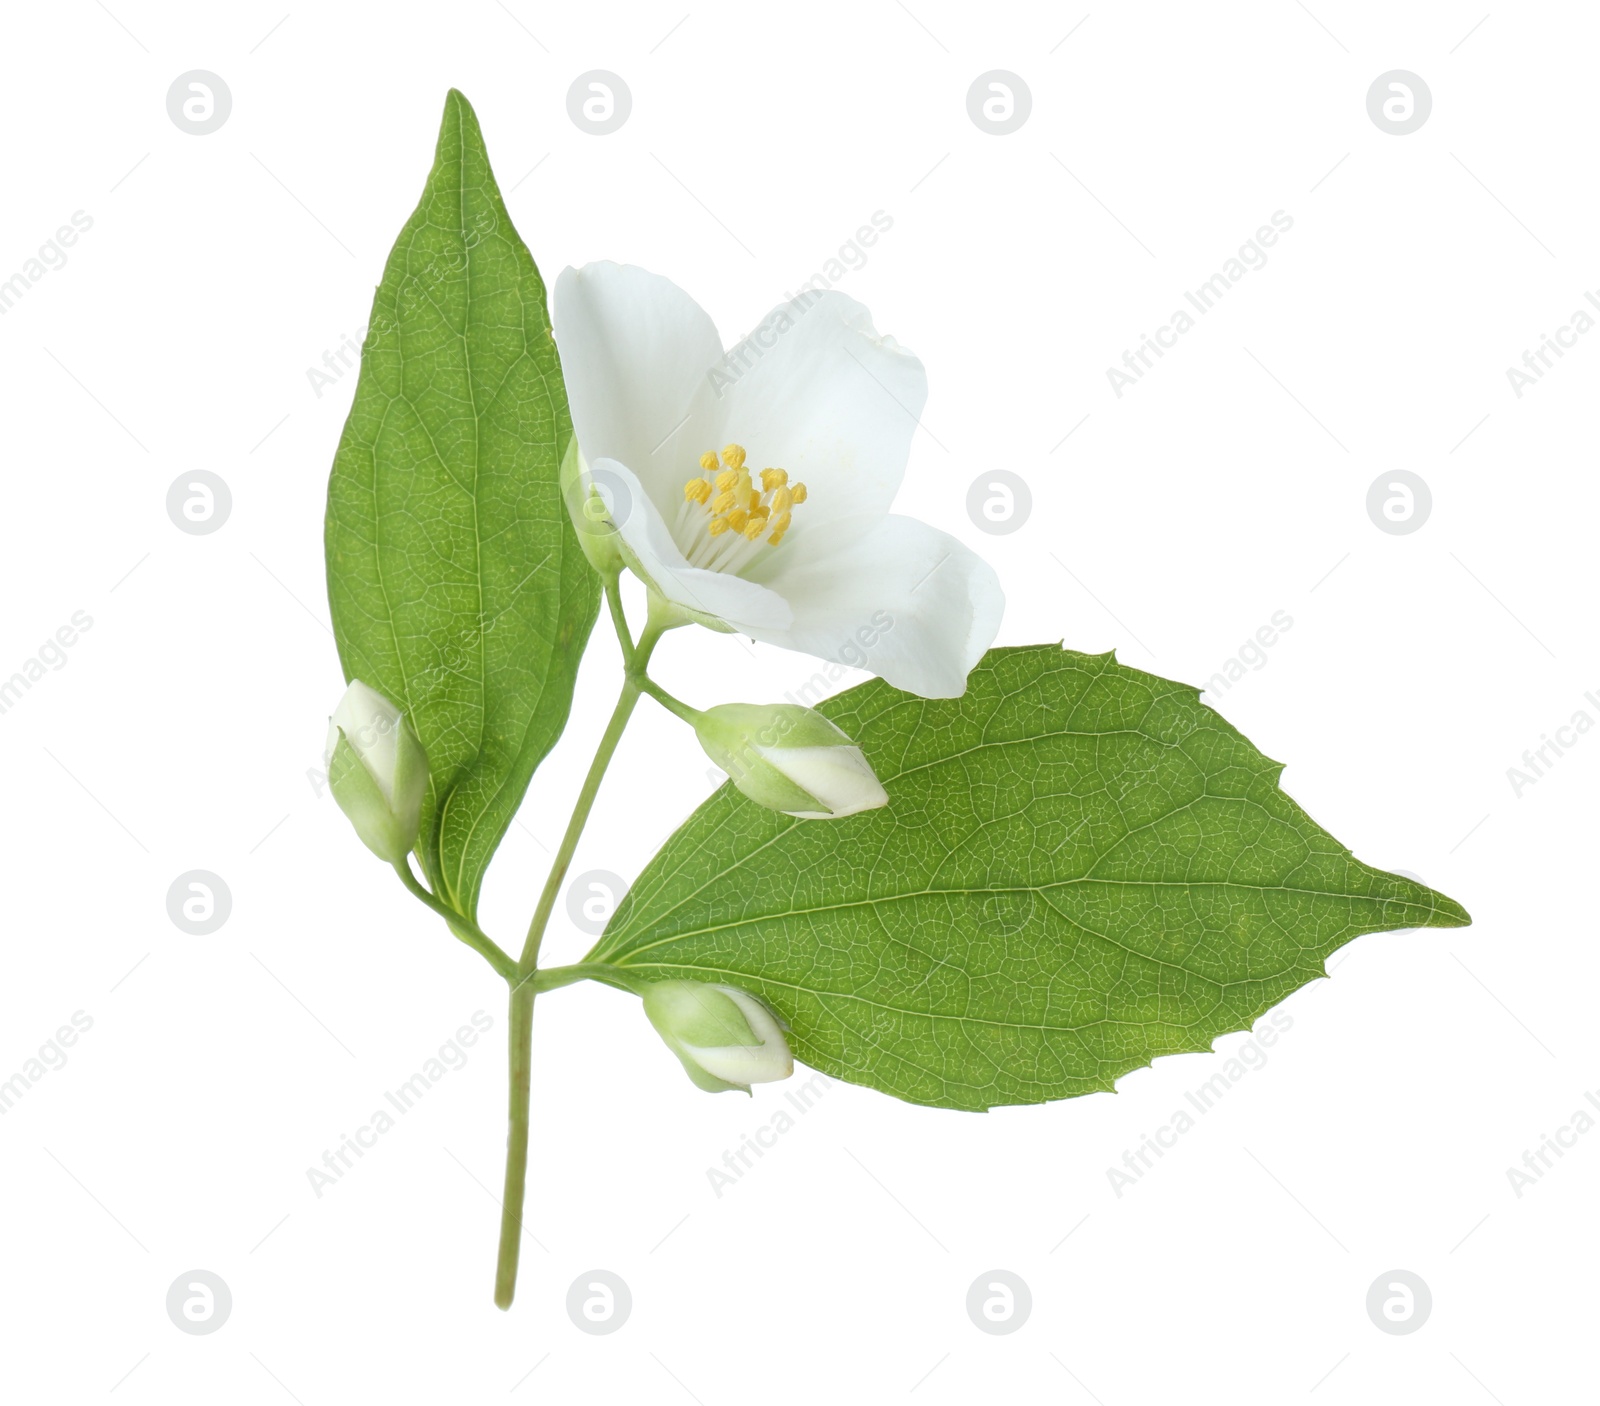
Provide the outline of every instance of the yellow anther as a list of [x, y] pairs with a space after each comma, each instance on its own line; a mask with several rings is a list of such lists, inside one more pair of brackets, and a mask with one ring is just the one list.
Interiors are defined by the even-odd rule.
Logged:
[[698, 464], [706, 477], [694, 477], [684, 484], [685, 500], [706, 507], [705, 531], [714, 539], [735, 531], [752, 543], [764, 540], [777, 546], [791, 526], [791, 508], [806, 501], [808, 488], [802, 483], [791, 483], [788, 471], [770, 466], [757, 471], [747, 467], [748, 454], [743, 446], [729, 442], [720, 452], [712, 451], [699, 456]]

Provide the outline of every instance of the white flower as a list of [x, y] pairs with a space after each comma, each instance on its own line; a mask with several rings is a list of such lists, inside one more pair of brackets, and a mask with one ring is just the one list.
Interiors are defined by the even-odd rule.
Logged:
[[415, 844], [419, 829], [420, 809], [428, 778], [426, 754], [405, 716], [388, 699], [357, 679], [351, 682], [330, 720], [326, 754], [330, 790], [368, 848], [391, 864], [403, 861]]
[[708, 314], [671, 281], [635, 267], [599, 263], [562, 272], [553, 291], [553, 323], [581, 456], [583, 497], [601, 496], [627, 563], [655, 592], [690, 618], [878, 674], [895, 686], [929, 698], [961, 696], [968, 673], [995, 638], [1005, 601], [994, 571], [957, 540], [918, 521], [889, 513], [905, 472], [912, 436], [927, 396], [921, 361], [873, 329], [867, 309], [839, 292], [808, 293], [775, 309], [749, 337], [726, 353]]
[[697, 737], [709, 757], [729, 775], [737, 789], [757, 803], [802, 819], [840, 818], [887, 805], [888, 796], [863, 753], [840, 728], [818, 712], [795, 704], [770, 705], [723, 704], [701, 713], [695, 722]]
[[645, 1013], [697, 1086], [708, 1091], [749, 1090], [750, 1084], [782, 1080], [793, 1073], [793, 1061], [778, 1017], [759, 999], [732, 986], [684, 980], [670, 980], [651, 984], [642, 996]]

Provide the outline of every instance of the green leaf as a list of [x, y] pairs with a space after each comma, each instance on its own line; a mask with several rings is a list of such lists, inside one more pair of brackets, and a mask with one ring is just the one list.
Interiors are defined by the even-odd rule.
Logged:
[[1219, 1034], [1244, 1028], [1298, 987], [1323, 975], [1327, 955], [1367, 931], [1468, 924], [1459, 904], [1417, 883], [1363, 865], [1278, 788], [1281, 769], [1199, 699], [1198, 689], [1047, 644], [990, 651], [959, 700], [923, 701], [873, 680], [820, 705], [865, 751], [891, 795], [888, 808], [843, 820], [800, 821], [760, 808], [724, 785], [673, 836], [637, 881], [587, 960], [612, 963], [647, 980], [687, 978], [730, 983], [761, 995], [789, 1021], [796, 1056], [827, 1073], [918, 1103], [974, 1110], [1088, 1094], [1162, 1055], [1207, 1050]]
[[359, 678], [404, 708], [427, 752], [430, 773], [417, 852], [436, 895], [472, 918], [484, 872], [539, 763], [565, 728], [578, 662], [599, 608], [599, 583], [579, 548], [560, 493], [558, 469], [572, 430], [541, 278], [502, 201], [473, 108], [453, 89], [446, 101], [435, 159], [420, 202], [394, 246], [376, 293], [355, 398], [332, 468], [326, 524], [328, 587], [335, 634], [346, 678]]

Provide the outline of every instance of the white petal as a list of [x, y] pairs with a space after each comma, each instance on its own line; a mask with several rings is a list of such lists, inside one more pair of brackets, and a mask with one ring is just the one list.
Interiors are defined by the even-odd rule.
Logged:
[[783, 629], [792, 622], [792, 611], [782, 597], [770, 589], [736, 575], [692, 567], [678, 547], [654, 500], [648, 495], [631, 469], [616, 460], [602, 460], [592, 465], [594, 486], [605, 502], [629, 551], [650, 583], [669, 601], [713, 616], [748, 634], [757, 629]]
[[786, 1046], [724, 1046], [705, 1048], [684, 1044], [683, 1049], [703, 1070], [728, 1083], [743, 1086], [780, 1080], [789, 1077], [793, 1071], [793, 1061]]
[[556, 281], [552, 302], [552, 320], [575, 429], [583, 453], [592, 465], [604, 457], [626, 463], [650, 488], [664, 512], [669, 503], [659, 492], [681, 492], [682, 483], [694, 472], [699, 455], [709, 448], [681, 423], [698, 393], [706, 390], [708, 373], [722, 358], [722, 342], [711, 319], [688, 294], [667, 279], [638, 267], [601, 262], [564, 270]]
[[716, 983], [717, 988], [726, 994], [741, 1011], [756, 1038], [766, 1044], [786, 1045], [783, 1025], [773, 1011], [761, 1000], [743, 989], [724, 984]]
[[819, 746], [756, 747], [757, 751], [781, 771], [785, 777], [828, 808], [824, 811], [789, 812], [804, 818], [841, 818], [886, 805], [889, 798], [863, 753], [853, 745]]
[[746, 447], [752, 468], [777, 467], [808, 486], [808, 500], [794, 514], [793, 533], [784, 540], [798, 545], [806, 533], [838, 518], [886, 514], [905, 474], [913, 434], [927, 398], [926, 372], [918, 358], [874, 330], [868, 309], [841, 293], [809, 294], [778, 308], [723, 359], [724, 375], [738, 378], [720, 389], [720, 434]]
[[382, 695], [359, 680], [353, 680], [331, 716], [329, 757], [333, 743], [337, 740], [332, 729], [340, 728], [378, 785], [387, 803], [393, 805], [398, 753], [398, 729], [401, 711]]
[[754, 1046], [683, 1047], [703, 1069], [727, 1082], [744, 1086], [787, 1078], [793, 1073], [793, 1058], [780, 1022], [765, 1004], [749, 993], [734, 987], [717, 984], [717, 988], [733, 1000], [743, 1014], [753, 1033], [762, 1043]]
[[[890, 515], [863, 532], [841, 532], [841, 544], [832, 551], [814, 535], [804, 556], [797, 552], [766, 580], [789, 602], [795, 617], [788, 629], [748, 628], [754, 638], [875, 673], [896, 687], [927, 698], [960, 697], [965, 691], [967, 674], [994, 641], [1004, 608], [1004, 593], [992, 568], [958, 540], [914, 519]], [[772, 556], [781, 558], [791, 544], [787, 537]]]

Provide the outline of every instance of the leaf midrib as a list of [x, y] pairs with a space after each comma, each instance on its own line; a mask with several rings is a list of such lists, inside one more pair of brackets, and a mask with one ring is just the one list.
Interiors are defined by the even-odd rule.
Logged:
[[[891, 1014], [925, 1020], [944, 1021], [986, 1026], [1006, 1030], [1029, 1030], [1075, 1036], [1084, 1031], [1107, 1025], [1144, 1029], [1153, 1024], [1167, 1024], [1179, 1029], [1190, 1029], [1202, 1023], [1211, 1012], [1190, 1022], [1123, 1019], [1107, 1015], [1072, 1026], [1019, 1021], [1010, 1021], [897, 1006], [857, 992], [837, 991], [762, 974], [740, 971], [730, 967], [672, 963], [668, 970], [675, 972], [703, 972], [762, 984], [780, 986], [816, 997], [854, 1001]], [[1269, 976], [1225, 983], [1208, 981], [1220, 993], [1260, 982], [1269, 982], [1301, 974], [1303, 969], [1291, 968]], [[1211, 1007], [1213, 1011], [1223, 1003], [1219, 1000]]]
[[[886, 789], [910, 775], [948, 765], [986, 749], [1027, 745], [1064, 737], [1091, 739], [1119, 736], [1134, 736], [1155, 744], [1177, 746], [1182, 744], [1166, 744], [1136, 729], [1123, 728], [1097, 732], [1086, 732], [1067, 728], [1030, 735], [980, 742], [957, 753], [952, 753], [880, 778]], [[807, 822], [796, 819], [776, 832], [765, 841], [728, 867], [708, 877], [700, 886], [684, 896], [680, 901], [662, 912], [656, 921], [663, 922], [692, 901], [707, 887], [719, 881]], [[727, 813], [696, 850], [701, 854], [730, 821], [739, 819], [742, 807], [734, 801]], [[1143, 829], [1177, 813], [1176, 808], [1138, 828]], [[1213, 797], [1217, 799], [1239, 800], [1247, 804], [1260, 804], [1245, 797]], [[1217, 733], [1219, 729], [1202, 724], [1208, 732]], [[874, 716], [873, 722], [890, 709], [886, 709]], [[1185, 750], [1183, 754], [1190, 762], [1195, 761]], [[1173, 694], [1162, 694], [1161, 698], [1173, 697]], [[1128, 831], [1129, 835], [1137, 833], [1137, 829]], [[727, 790], [726, 786], [712, 797]], [[897, 706], [898, 700], [889, 707]]]

